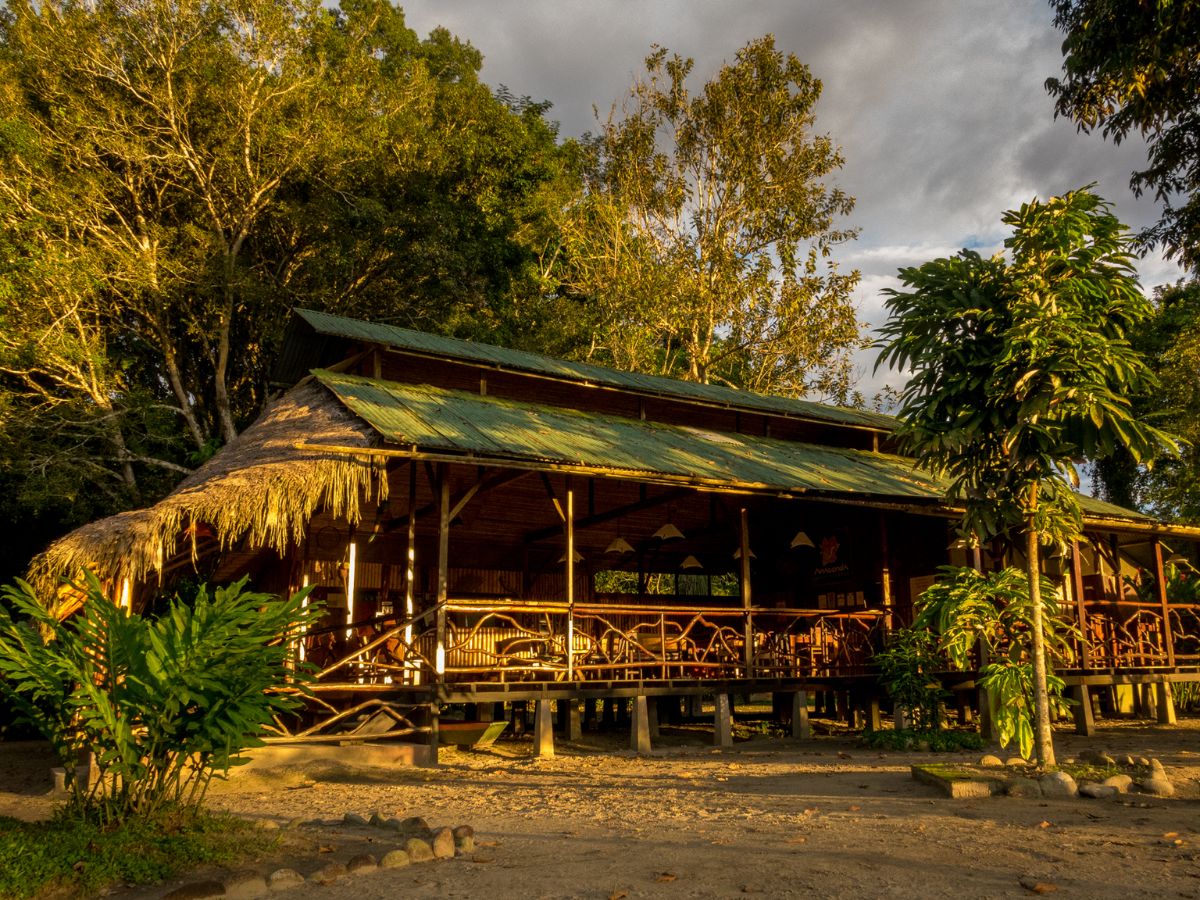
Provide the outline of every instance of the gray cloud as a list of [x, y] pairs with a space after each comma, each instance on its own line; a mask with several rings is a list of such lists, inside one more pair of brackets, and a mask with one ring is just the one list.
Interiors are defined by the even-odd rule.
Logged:
[[[842, 145], [846, 162], [838, 181], [858, 202], [850, 222], [862, 230], [859, 240], [840, 249], [839, 262], [864, 274], [858, 296], [863, 320], [874, 327], [883, 320], [881, 289], [896, 285], [895, 270], [972, 245], [987, 253], [1004, 238], [1000, 213], [1036, 196], [1046, 197], [1093, 182], [1130, 226], [1138, 229], [1158, 217], [1151, 199], [1135, 200], [1128, 188], [1129, 173], [1145, 161], [1145, 147], [1135, 140], [1116, 147], [1097, 136], [1079, 134], [1070, 122], [1056, 119], [1043, 83], [1061, 70], [1061, 35], [1052, 28], [1052, 13], [1044, 0], [946, 2], [942, 0], [747, 0], [738, 3], [712, 0], [565, 0], [426, 0], [403, 3], [410, 25], [423, 34], [439, 24], [484, 52], [484, 80], [551, 103], [564, 137], [595, 129], [594, 106], [604, 114], [625, 92], [653, 42], [694, 58], [697, 84], [706, 79], [741, 46], [764, 33], [774, 33], [779, 48], [797, 54], [825, 84], [817, 112], [817, 127]], [[1179, 268], [1161, 259], [1146, 259], [1139, 268], [1147, 287], [1179, 278]], [[888, 378], [872, 376], [873, 352], [860, 357], [861, 389], [870, 395]]]

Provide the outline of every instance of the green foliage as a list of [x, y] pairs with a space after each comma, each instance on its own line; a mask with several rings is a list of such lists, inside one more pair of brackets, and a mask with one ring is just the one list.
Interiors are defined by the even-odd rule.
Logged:
[[940, 725], [940, 702], [950, 695], [933, 675], [945, 665], [938, 653], [937, 640], [931, 632], [924, 628], [905, 628], [894, 631], [889, 637], [887, 647], [873, 656], [873, 663], [879, 667], [881, 681], [886, 688], [894, 703], [907, 709], [917, 731], [936, 732]]
[[111, 885], [156, 883], [193, 867], [206, 864], [231, 864], [246, 856], [269, 849], [275, 841], [243, 819], [197, 812], [131, 818], [114, 828], [81, 818], [60, 815], [50, 822], [29, 823], [0, 816], [0, 896], [8, 898], [77, 895], [95, 896]]
[[1084, 132], [1096, 129], [1118, 144], [1132, 133], [1148, 143], [1147, 168], [1132, 174], [1131, 187], [1137, 195], [1149, 190], [1163, 206], [1162, 218], [1141, 236], [1148, 245], [1160, 245], [1194, 271], [1200, 266], [1200, 109], [1195, 100], [1200, 91], [1200, 64], [1197, 60], [1196, 37], [1200, 24], [1200, 3], [1190, 0], [1050, 0], [1057, 26], [1065, 35], [1063, 77], [1047, 79], [1047, 88], [1056, 99], [1056, 114], [1071, 117]]
[[[50, 740], [68, 776], [71, 808], [105, 822], [158, 813], [169, 806], [197, 806], [214, 774], [239, 764], [242, 750], [261, 744], [260, 734], [275, 716], [293, 709], [305, 675], [292, 671], [288, 641], [315, 612], [302, 604], [306, 591], [285, 600], [245, 590], [246, 579], [211, 593], [202, 587], [190, 602], [175, 598], [156, 620], [128, 615], [107, 597], [89, 572], [82, 612], [62, 622], [50, 615], [23, 581], [2, 591], [9, 610], [0, 605], [0, 689], [18, 711]], [[74, 777], [76, 764], [93, 752], [101, 776], [88, 786]]]
[[978, 732], [953, 729], [920, 730], [906, 729], [885, 729], [876, 731], [867, 730], [862, 733], [860, 740], [865, 746], [873, 749], [903, 752], [927, 748], [931, 752], [953, 752], [982, 749], [984, 742]]
[[1154, 295], [1154, 315], [1130, 337], [1134, 348], [1144, 354], [1159, 383], [1156, 389], [1140, 391], [1131, 397], [1136, 416], [1178, 434], [1184, 443], [1180, 453], [1160, 456], [1152, 466], [1140, 466], [1125, 453], [1097, 462], [1095, 469], [1105, 499], [1123, 506], [1142, 508], [1163, 519], [1195, 524], [1200, 522], [1200, 377], [1200, 283], [1192, 281], [1159, 288]]
[[[930, 629], [937, 637], [937, 647], [957, 669], [970, 670], [980, 661], [980, 686], [986, 689], [990, 710], [1003, 747], [1015, 740], [1023, 757], [1028, 757], [1033, 745], [1034, 697], [1036, 688], [1032, 664], [1033, 604], [1026, 572], [1010, 567], [991, 573], [981, 573], [971, 568], [946, 566], [939, 568], [939, 580], [924, 592], [918, 604], [912, 629]], [[1051, 665], [1067, 665], [1075, 657], [1071, 639], [1078, 637], [1078, 630], [1061, 614], [1057, 588], [1044, 579], [1040, 591], [1044, 605], [1042, 624], [1046, 651]], [[1061, 706], [1064, 683], [1048, 669], [1046, 683], [1050, 701]]]
[[861, 343], [852, 297], [859, 273], [842, 274], [830, 257], [834, 246], [856, 235], [836, 222], [853, 209], [853, 199], [827, 183], [843, 161], [829, 137], [814, 133], [814, 108], [823, 86], [795, 56], [779, 51], [769, 35], [749, 43], [694, 95], [687, 86], [694, 62], [656, 46], [622, 107], [613, 109], [588, 150], [586, 194], [571, 207], [563, 225], [564, 279], [571, 290], [586, 299], [594, 356], [621, 368], [792, 394], [814, 391], [842, 399], [848, 393], [850, 355]]

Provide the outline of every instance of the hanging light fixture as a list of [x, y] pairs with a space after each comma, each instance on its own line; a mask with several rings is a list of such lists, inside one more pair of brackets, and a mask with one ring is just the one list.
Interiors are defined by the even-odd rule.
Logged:
[[1186, 563], [1190, 563], [1189, 559], [1178, 552], [1172, 554], [1163, 561], [1166, 564], [1176, 565]]
[[[574, 563], [579, 563], [583, 561], [585, 557], [577, 551], [574, 551], [572, 555], [572, 559]], [[564, 551], [557, 561], [559, 563], [566, 563], [566, 552]]]
[[[734, 551], [733, 558], [741, 560], [741, 549], [740, 547]], [[753, 560], [757, 558], [755, 554], [751, 548], [749, 554], [749, 558]]]
[[795, 535], [790, 544], [791, 549], [802, 547], [813, 548], [815, 549], [815, 545], [805, 531], [801, 530]]
[[609, 544], [605, 551], [605, 554], [622, 554], [634, 552], [634, 547], [622, 537], [618, 536]]
[[696, 570], [703, 569], [702, 563], [693, 555], [688, 555], [683, 561], [681, 565], [681, 570]]
[[685, 536], [681, 530], [671, 522], [668, 521], [655, 532], [653, 536], [661, 541], [665, 541], [683, 539]]

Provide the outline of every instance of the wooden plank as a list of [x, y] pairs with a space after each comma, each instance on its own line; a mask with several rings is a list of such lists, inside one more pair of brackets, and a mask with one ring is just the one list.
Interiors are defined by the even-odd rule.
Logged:
[[748, 509], [743, 506], [740, 510], [740, 527], [739, 531], [740, 545], [740, 589], [744, 618], [743, 625], [744, 661], [746, 677], [753, 677], [753, 658], [754, 654], [753, 639], [752, 603]]
[[1162, 631], [1167, 664], [1170, 668], [1175, 666], [1175, 654], [1173, 637], [1170, 624], [1169, 607], [1161, 541], [1156, 538], [1153, 542], [1155, 573], [1158, 597], [1160, 602], [1162, 619]]

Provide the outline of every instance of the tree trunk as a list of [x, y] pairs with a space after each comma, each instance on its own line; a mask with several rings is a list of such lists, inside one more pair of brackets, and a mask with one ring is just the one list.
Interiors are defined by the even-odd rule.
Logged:
[[1027, 571], [1029, 582], [1032, 618], [1033, 673], [1035, 709], [1034, 723], [1035, 753], [1039, 770], [1056, 764], [1050, 723], [1043, 621], [1043, 606], [1040, 588], [1040, 555], [1039, 538], [1035, 525], [1038, 496], [1037, 484], [1030, 487], [1029, 519], [1026, 532], [1027, 550]]
[[232, 301], [227, 306], [219, 327], [219, 338], [217, 360], [214, 375], [215, 399], [220, 429], [225, 443], [231, 443], [237, 436], [237, 431], [233, 421], [230, 402], [227, 389], [228, 365], [230, 353], [232, 308]]

